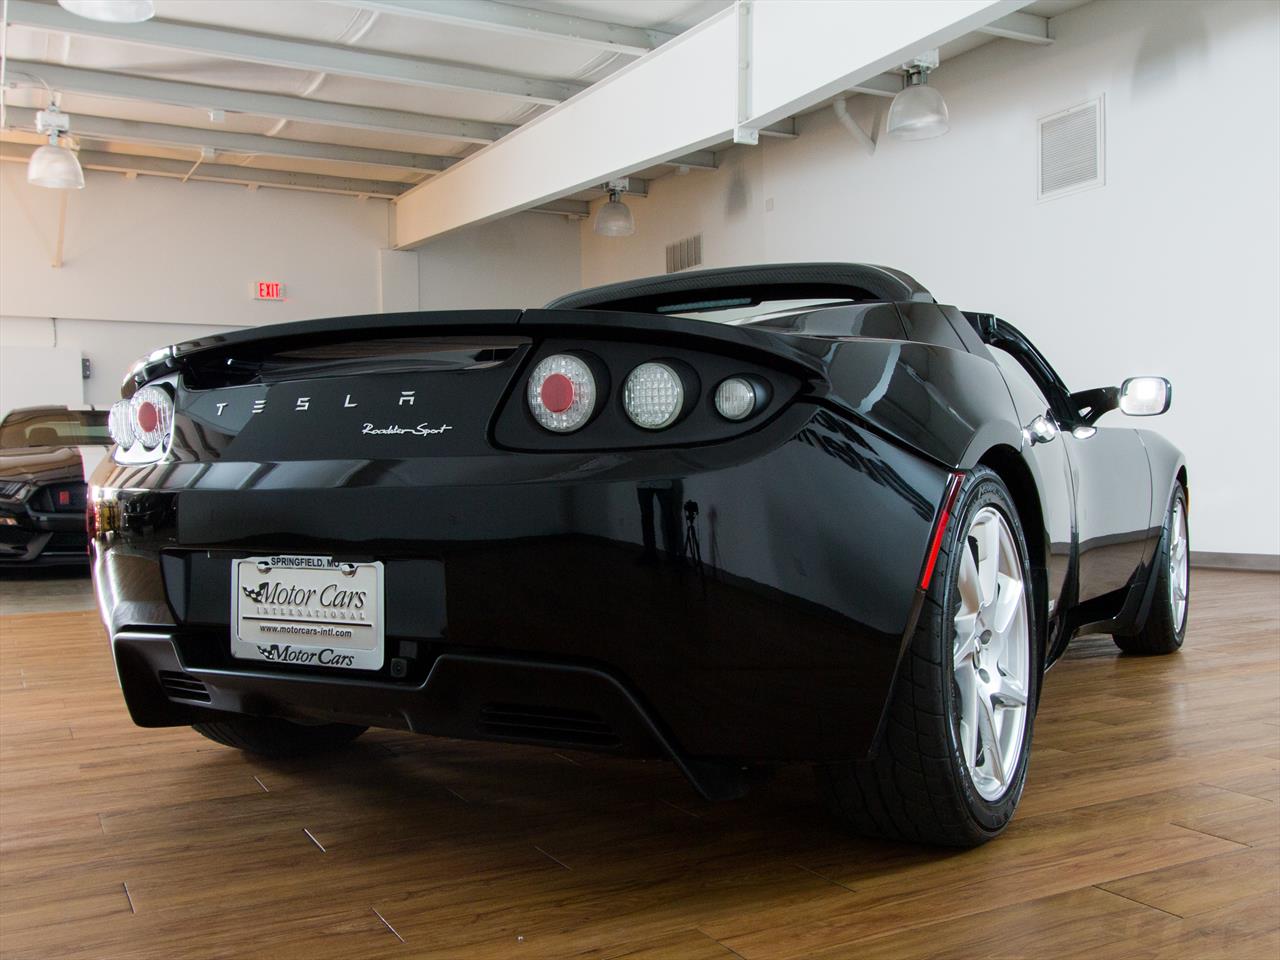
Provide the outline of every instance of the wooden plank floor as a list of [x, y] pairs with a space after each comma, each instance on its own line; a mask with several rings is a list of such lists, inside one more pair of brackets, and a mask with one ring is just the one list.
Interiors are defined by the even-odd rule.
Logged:
[[1220, 957], [1280, 958], [1280, 576], [1197, 571], [1189, 640], [1180, 656], [1152, 659], [1120, 657], [1108, 638], [1083, 638], [1049, 676], [1038, 723], [1029, 785], [1018, 817], [1002, 839], [962, 854], [869, 842], [839, 834], [814, 797], [807, 770], [789, 770], [742, 801], [714, 805], [698, 800], [668, 765], [375, 732], [323, 761], [272, 763], [247, 758], [182, 729], [144, 730], [131, 726], [119, 696], [101, 626], [92, 612], [36, 613], [0, 618], [0, 954], [7, 958], [243, 957], [733, 958]]

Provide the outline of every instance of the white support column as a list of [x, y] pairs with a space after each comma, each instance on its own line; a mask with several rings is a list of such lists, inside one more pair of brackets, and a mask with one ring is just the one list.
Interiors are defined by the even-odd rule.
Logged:
[[383, 249], [378, 251], [378, 312], [382, 313], [412, 311], [419, 310], [419, 256], [417, 252]]

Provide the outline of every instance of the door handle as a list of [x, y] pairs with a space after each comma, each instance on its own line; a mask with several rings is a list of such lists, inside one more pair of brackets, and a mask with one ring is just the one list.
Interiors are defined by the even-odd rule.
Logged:
[[1058, 434], [1058, 429], [1055, 423], [1044, 415], [1038, 415], [1024, 429], [1024, 436], [1029, 444], [1045, 443], [1053, 440]]

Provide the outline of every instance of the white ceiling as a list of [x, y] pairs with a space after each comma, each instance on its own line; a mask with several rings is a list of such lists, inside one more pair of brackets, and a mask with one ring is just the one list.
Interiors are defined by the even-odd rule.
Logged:
[[[551, 109], [547, 103], [484, 88], [528, 81], [569, 83], [560, 98], [603, 78], [634, 59], [635, 54], [548, 33], [502, 32], [482, 23], [419, 18], [411, 7], [441, 7], [435, 0], [157, 0], [157, 20], [112, 36], [96, 35], [99, 25], [67, 14], [49, 0], [12, 0], [4, 50], [9, 72], [5, 101], [12, 108], [2, 139], [11, 144], [35, 144], [30, 111], [48, 104], [46, 91], [15, 70], [45, 77], [67, 113], [87, 167], [106, 154], [118, 155], [110, 165], [125, 170], [133, 157], [160, 159], [154, 170], [137, 160], [140, 171], [176, 174], [182, 160], [195, 164], [204, 145], [216, 151], [200, 165], [216, 179], [235, 179], [226, 168], [239, 167], [245, 182], [254, 180], [254, 171], [285, 170], [314, 176], [304, 182], [313, 187], [391, 196], [429, 175], [419, 158], [461, 158], [483, 147], [483, 143], [415, 132], [368, 128], [383, 122], [356, 125], [334, 104], [406, 112], [413, 128], [419, 115], [504, 125], [496, 134]], [[731, 0], [507, 0], [498, 10], [515, 7], [675, 35], [726, 7]], [[315, 101], [304, 119], [281, 119], [278, 103], [251, 112], [231, 109], [215, 121], [204, 107], [173, 105], [167, 92], [133, 90], [134, 97], [104, 96], [97, 78], [79, 75], [74, 82], [54, 76], [48, 65], [182, 83], [183, 98], [216, 105], [240, 101], [243, 90]], [[416, 61], [486, 70], [474, 89], [447, 88], [413, 81]], [[365, 69], [303, 69], [277, 61], [325, 63], [334, 49], [394, 55], [374, 71], [381, 79], [349, 75]], [[192, 46], [171, 32], [156, 42], [155, 27], [211, 27], [221, 32]], [[1023, 12], [1050, 18], [1087, 0], [1038, 0]], [[943, 56], [954, 56], [995, 38], [975, 33], [944, 48]], [[305, 41], [301, 56], [276, 57], [282, 40]], [[487, 0], [444, 1], [453, 12], [478, 11]], [[392, 151], [399, 156], [357, 154], [343, 148]], [[113, 119], [167, 127], [123, 127]], [[207, 41], [236, 55], [211, 55]], [[671, 171], [669, 167], [636, 172], [649, 177]], [[5, 147], [11, 159], [30, 146]], [[253, 135], [229, 145], [231, 134]], [[251, 47], [255, 63], [242, 56]]]

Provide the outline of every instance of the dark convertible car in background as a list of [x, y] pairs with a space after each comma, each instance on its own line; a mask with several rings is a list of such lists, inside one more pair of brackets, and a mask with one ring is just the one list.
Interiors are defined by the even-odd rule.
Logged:
[[70, 564], [84, 565], [87, 560], [85, 463], [80, 448], [110, 446], [106, 411], [68, 409], [64, 406], [42, 406], [12, 410], [0, 422], [0, 568]]
[[132, 371], [111, 417], [116, 450], [94, 475], [89, 517], [97, 592], [130, 715], [141, 726], [189, 724], [213, 740], [263, 754], [286, 754], [340, 745], [370, 725], [452, 736], [668, 756], [707, 797], [733, 797], [771, 763], [810, 762], [835, 810], [858, 829], [874, 835], [962, 846], [989, 840], [1007, 825], [1023, 790], [1042, 675], [1076, 633], [1109, 632], [1128, 653], [1170, 653], [1181, 646], [1187, 617], [1187, 474], [1182, 455], [1157, 433], [1098, 423], [1109, 411], [1153, 415], [1169, 407], [1169, 383], [1150, 376], [1072, 394], [1027, 337], [999, 318], [939, 304], [917, 281], [896, 270], [860, 264], [784, 264], [676, 274], [581, 291], [539, 309], [371, 315], [260, 327], [157, 351]]

